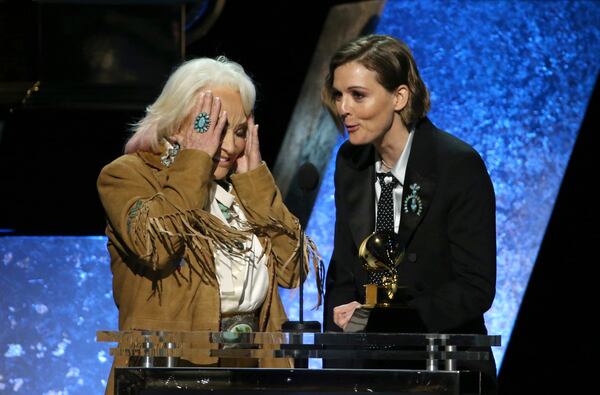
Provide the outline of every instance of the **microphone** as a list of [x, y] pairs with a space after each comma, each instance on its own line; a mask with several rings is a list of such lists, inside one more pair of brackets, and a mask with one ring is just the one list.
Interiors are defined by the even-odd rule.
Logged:
[[[299, 276], [300, 280], [299, 301], [299, 321], [288, 321], [282, 324], [282, 330], [286, 332], [292, 332], [301, 333], [306, 332], [313, 333], [321, 331], [321, 324], [317, 321], [304, 321], [303, 316], [303, 296], [304, 283], [306, 274], [304, 268], [304, 241], [305, 233], [303, 228], [301, 228], [300, 237]], [[319, 173], [314, 164], [307, 162], [300, 166], [297, 175], [298, 185], [303, 194], [302, 204], [305, 212], [308, 193], [314, 191], [318, 185], [319, 181]], [[308, 367], [308, 358], [296, 358], [296, 367], [304, 368]], [[294, 343], [302, 344], [302, 339], [301, 334], [292, 338]]]
[[305, 193], [311, 192], [317, 187], [319, 180], [319, 174], [317, 169], [313, 163], [306, 162], [299, 168], [297, 176], [300, 189]]

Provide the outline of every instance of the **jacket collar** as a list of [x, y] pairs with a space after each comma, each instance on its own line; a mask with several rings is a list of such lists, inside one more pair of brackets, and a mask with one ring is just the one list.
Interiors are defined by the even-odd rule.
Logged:
[[400, 238], [408, 247], [415, 231], [425, 216], [430, 205], [434, 194], [437, 176], [435, 173], [436, 163], [435, 146], [434, 135], [436, 131], [435, 127], [428, 118], [423, 118], [417, 125], [407, 166], [402, 196], [402, 212], [399, 233]]
[[[416, 126], [406, 169], [402, 199], [402, 214], [399, 232], [402, 241], [408, 246], [415, 231], [427, 212], [434, 194], [436, 182], [435, 165], [435, 148], [434, 135], [436, 128], [428, 118], [423, 118]], [[351, 170], [337, 173], [340, 190], [348, 208], [348, 219], [353, 240], [357, 248], [367, 236], [373, 232], [375, 224], [375, 204], [374, 193], [376, 152], [373, 145], [361, 146], [353, 146], [346, 142], [340, 149], [340, 157]]]

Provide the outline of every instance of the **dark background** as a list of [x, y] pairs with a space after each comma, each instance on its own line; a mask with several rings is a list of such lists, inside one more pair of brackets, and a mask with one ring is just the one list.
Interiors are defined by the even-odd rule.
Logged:
[[[125, 16], [156, 20], [143, 28], [152, 38], [122, 39], [129, 31], [110, 30], [105, 32], [116, 44], [114, 50], [137, 55], [117, 73], [100, 75], [80, 65], [83, 51], [76, 42], [92, 30], [77, 15], [49, 10], [40, 11], [39, 4], [27, 1], [2, 1], [0, 5], [0, 183], [0, 226], [6, 235], [98, 235], [103, 233], [104, 219], [96, 194], [95, 181], [101, 167], [119, 155], [128, 134], [128, 126], [143, 114], [144, 106], [152, 102], [178, 59], [175, 40], [169, 48], [169, 26], [157, 22], [161, 12], [122, 10]], [[595, 387], [593, 350], [597, 350], [594, 327], [597, 275], [600, 216], [595, 191], [600, 170], [596, 156], [599, 90], [596, 86], [557, 200], [505, 357], [500, 376], [501, 394], [588, 393]], [[336, 1], [292, 2], [234, 1], [226, 2], [222, 13], [207, 35], [188, 46], [187, 57], [224, 55], [243, 64], [258, 85], [257, 119], [261, 126], [261, 149], [267, 164], [273, 165], [328, 10]], [[60, 26], [60, 17], [71, 21], [80, 31], [56, 31], [50, 26]], [[145, 73], [131, 76], [126, 71], [139, 68], [141, 62]], [[39, 90], [28, 96], [26, 92], [37, 81], [41, 82]], [[102, 48], [106, 41], [96, 40], [94, 48]]]

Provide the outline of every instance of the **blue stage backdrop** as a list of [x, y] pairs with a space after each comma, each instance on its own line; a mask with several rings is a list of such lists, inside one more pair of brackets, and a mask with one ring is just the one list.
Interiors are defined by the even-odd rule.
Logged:
[[2, 328], [0, 334], [0, 394], [14, 394], [66, 395], [73, 394], [100, 395], [106, 383], [112, 360], [108, 350], [108, 344], [95, 343], [95, 334], [98, 329], [117, 329], [117, 312], [112, 296], [110, 266], [105, 237], [2, 237], [0, 241], [0, 263], [1, 269], [0, 284], [1, 306], [0, 320]]
[[[495, 353], [499, 367], [575, 140], [598, 73], [600, 46], [600, 3], [590, 1], [568, 2], [546, 2], [388, 1], [378, 28], [379, 32], [394, 35], [406, 41], [413, 50], [424, 79], [432, 93], [431, 118], [437, 125], [470, 143], [482, 154], [494, 182], [497, 196], [498, 282], [496, 302], [486, 318], [490, 333], [502, 335], [504, 346]], [[82, 394], [101, 395], [110, 364], [107, 344], [95, 344], [95, 330], [117, 328], [117, 313], [112, 299], [109, 263], [104, 237], [2, 237], [0, 241], [1, 278], [0, 392], [51, 395]], [[321, 187], [307, 233], [317, 242], [326, 264], [331, 256], [334, 216], [333, 167], [336, 146]], [[309, 285], [306, 290], [305, 319], [321, 321], [322, 310], [311, 311], [317, 289]], [[298, 319], [297, 292], [283, 295], [291, 319]]]

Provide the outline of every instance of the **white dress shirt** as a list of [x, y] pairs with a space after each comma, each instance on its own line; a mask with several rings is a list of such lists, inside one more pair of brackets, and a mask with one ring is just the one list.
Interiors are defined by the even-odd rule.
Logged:
[[[253, 234], [251, 239], [246, 242], [244, 246], [247, 250], [243, 255], [234, 255], [222, 250], [215, 250], [214, 254], [217, 277], [219, 285], [222, 313], [252, 312], [260, 308], [267, 294], [269, 282], [268, 272], [266, 264], [267, 257], [263, 254], [263, 248], [257, 236]], [[210, 213], [217, 217], [227, 225], [239, 230], [244, 230], [248, 229], [247, 220], [235, 197], [218, 184], [212, 183]], [[228, 208], [230, 216], [228, 221], [220, 208], [219, 203]]]
[[[393, 191], [394, 213], [394, 229], [395, 233], [398, 233], [402, 210], [402, 196], [406, 170], [412, 144], [414, 133], [412, 130], [409, 134], [405, 147], [399, 159], [391, 170], [391, 172], [399, 182]], [[377, 218], [377, 205], [381, 192], [381, 187], [377, 178], [375, 179], [375, 218]], [[379, 157], [375, 164], [375, 169], [376, 173], [383, 173], [387, 172], [383, 167], [381, 159]]]

